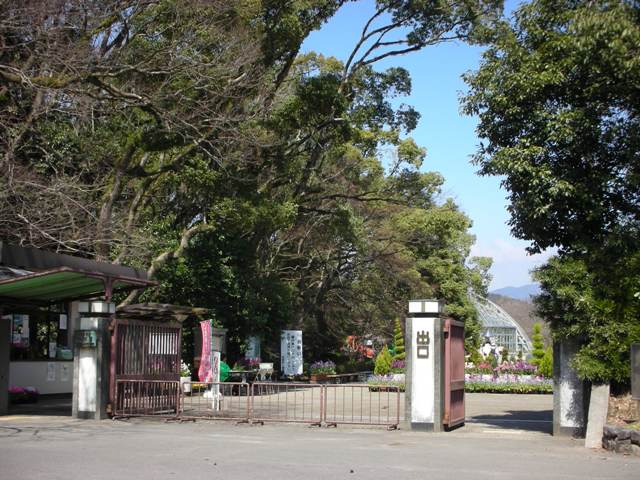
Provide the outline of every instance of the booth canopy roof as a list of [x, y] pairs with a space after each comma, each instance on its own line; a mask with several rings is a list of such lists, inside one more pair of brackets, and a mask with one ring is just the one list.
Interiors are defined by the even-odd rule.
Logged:
[[143, 303], [118, 307], [116, 311], [118, 317], [121, 318], [162, 322], [175, 321], [182, 323], [188, 317], [192, 315], [205, 315], [209, 310], [205, 308], [180, 306], [168, 304], [150, 303]]
[[87, 272], [65, 267], [24, 275], [0, 281], [0, 297], [25, 301], [54, 302], [59, 302], [82, 298], [87, 298], [104, 294], [108, 281], [112, 282], [112, 291], [135, 288], [143, 288], [154, 284], [154, 282], [137, 278], [111, 276], [100, 272]]

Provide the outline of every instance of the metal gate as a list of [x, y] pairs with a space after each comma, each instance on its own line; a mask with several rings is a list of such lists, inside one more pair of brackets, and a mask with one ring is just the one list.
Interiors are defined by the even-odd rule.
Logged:
[[112, 335], [110, 375], [110, 400], [113, 416], [144, 416], [149, 415], [178, 416], [180, 407], [181, 327], [156, 322], [122, 319], [115, 319]]
[[445, 382], [444, 394], [445, 398], [444, 419], [443, 424], [449, 429], [465, 424], [465, 407], [464, 390], [465, 386], [464, 373], [465, 352], [464, 351], [464, 323], [448, 318], [447, 318], [444, 325], [445, 347], [445, 357], [444, 361], [445, 375]]
[[182, 394], [182, 407], [178, 417], [182, 419], [206, 419], [233, 420], [252, 423], [279, 422], [304, 423], [319, 426], [337, 426], [341, 424], [381, 426], [385, 426], [389, 429], [397, 429], [403, 415], [400, 389], [396, 386], [357, 384], [326, 385], [302, 383], [255, 382], [251, 384], [218, 382], [209, 383], [197, 382], [187, 382]]

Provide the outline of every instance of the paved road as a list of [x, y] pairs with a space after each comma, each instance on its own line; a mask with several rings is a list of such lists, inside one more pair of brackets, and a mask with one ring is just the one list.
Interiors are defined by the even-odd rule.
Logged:
[[474, 394], [465, 394], [466, 404], [466, 417], [467, 427], [479, 430], [486, 430], [490, 428], [497, 428], [507, 430], [524, 430], [528, 432], [538, 432], [548, 434], [552, 433], [553, 407], [553, 395], [516, 395], [494, 394]]
[[538, 432], [488, 427], [477, 423], [446, 434], [433, 434], [365, 428], [320, 429], [297, 425], [271, 424], [263, 426], [236, 425], [228, 422], [167, 423], [137, 420], [126, 422], [73, 420], [65, 417], [42, 417], [15, 416], [0, 418], [0, 478], [5, 479], [91, 480], [114, 479], [154, 480], [175, 478], [190, 479], [258, 480], [263, 479], [429, 479], [569, 479], [640, 479], [640, 459], [586, 450], [577, 441], [555, 438]]

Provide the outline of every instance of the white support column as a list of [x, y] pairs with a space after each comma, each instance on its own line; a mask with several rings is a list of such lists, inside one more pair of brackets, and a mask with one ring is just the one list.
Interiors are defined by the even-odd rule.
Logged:
[[442, 366], [443, 354], [442, 321], [440, 317], [443, 307], [443, 303], [436, 300], [417, 300], [409, 302], [409, 316], [406, 320], [405, 342], [407, 366], [406, 379], [407, 385], [405, 397], [406, 401], [406, 419], [414, 430], [432, 431], [437, 432], [442, 430], [443, 408], [443, 377]]
[[80, 302], [79, 307], [80, 318], [75, 319], [77, 323], [74, 335], [74, 372], [72, 414], [73, 418], [92, 419], [103, 419], [108, 417], [107, 410], [109, 387], [110, 333], [108, 327], [116, 306], [105, 302], [95, 301], [93, 302]]

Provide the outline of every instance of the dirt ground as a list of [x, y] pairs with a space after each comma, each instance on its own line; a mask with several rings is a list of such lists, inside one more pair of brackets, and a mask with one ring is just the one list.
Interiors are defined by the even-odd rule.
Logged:
[[640, 429], [640, 401], [632, 400], [630, 393], [622, 396], [610, 396], [608, 410], [607, 423], [613, 425], [624, 426], [627, 428], [631, 428]]

